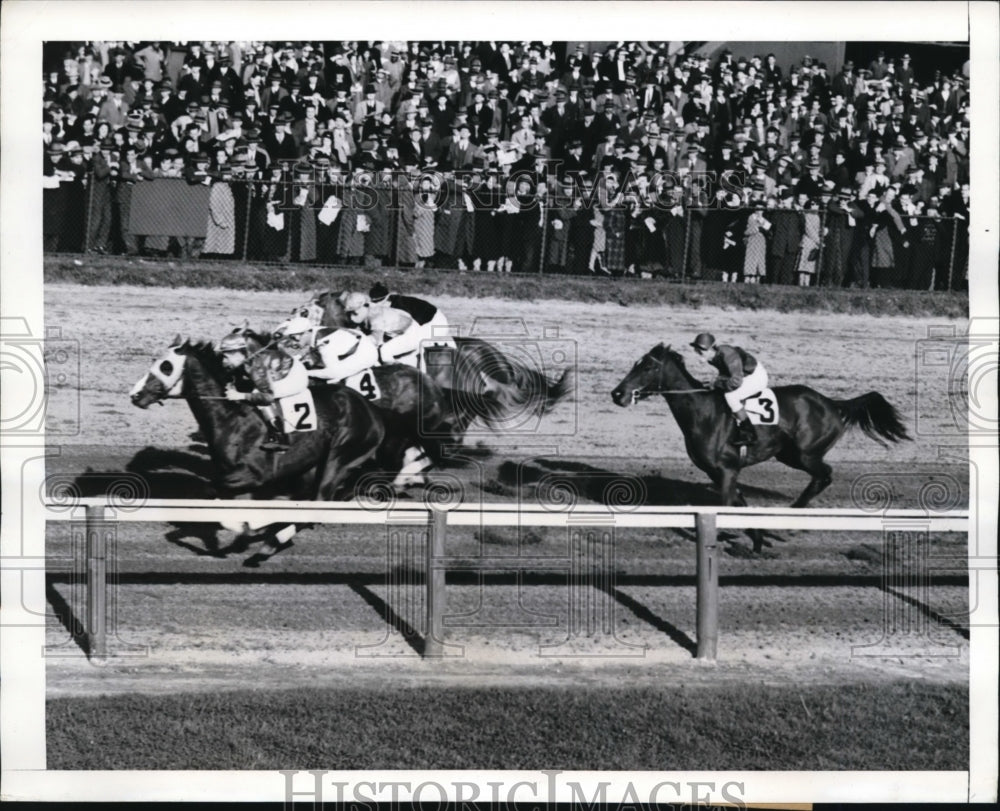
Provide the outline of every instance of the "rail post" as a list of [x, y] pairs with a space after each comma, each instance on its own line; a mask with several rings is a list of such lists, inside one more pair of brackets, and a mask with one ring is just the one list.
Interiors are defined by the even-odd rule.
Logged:
[[445, 509], [432, 508], [429, 522], [425, 564], [426, 600], [426, 619], [423, 654], [424, 658], [439, 658], [443, 656], [445, 638], [443, 621], [446, 599], [445, 568], [439, 563], [444, 557], [448, 515]]
[[105, 529], [105, 508], [101, 506], [86, 506], [87, 601], [87, 635], [88, 653], [90, 657], [107, 657], [107, 549]]
[[712, 661], [716, 660], [718, 635], [718, 571], [716, 517], [712, 512], [699, 512], [696, 516], [697, 542], [697, 593], [696, 597], [697, 659]]
[[957, 224], [958, 220], [954, 215], [952, 218], [952, 230], [948, 274], [945, 290], [948, 291], [952, 290], [957, 241], [958, 228]]

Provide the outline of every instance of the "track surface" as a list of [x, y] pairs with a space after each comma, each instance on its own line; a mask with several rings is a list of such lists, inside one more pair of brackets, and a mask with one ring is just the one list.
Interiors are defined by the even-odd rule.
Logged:
[[[449, 656], [441, 662], [420, 661], [416, 637], [422, 629], [419, 538], [408, 549], [394, 551], [383, 532], [341, 526], [306, 529], [292, 547], [253, 570], [245, 566], [259, 546], [217, 554], [233, 537], [214, 527], [123, 524], [117, 528], [116, 651], [130, 654], [100, 669], [87, 664], [68, 630], [82, 616], [81, 591], [75, 580], [70, 526], [50, 525], [49, 639], [51, 646], [49, 695], [325, 685], [591, 683], [610, 687], [676, 678], [687, 683], [849, 683], [904, 678], [965, 682], [969, 647], [962, 621], [968, 590], [956, 571], [933, 572], [928, 587], [887, 593], [883, 583], [882, 536], [792, 531], [774, 537], [763, 559], [745, 559], [746, 538], [723, 535], [720, 662], [713, 667], [694, 667], [694, 542], [689, 532], [662, 530], [615, 534], [607, 586], [567, 588], [568, 542], [556, 531], [449, 533], [449, 555], [488, 574], [449, 574]], [[568, 363], [577, 369], [577, 395], [542, 421], [503, 435], [472, 431], [466, 442], [476, 450], [465, 464], [440, 472], [470, 500], [537, 500], [539, 479], [555, 473], [583, 501], [602, 501], [607, 485], [627, 479], [637, 500], [662, 505], [715, 503], [716, 493], [686, 458], [680, 433], [662, 400], [618, 410], [608, 395], [634, 361], [659, 340], [684, 348], [696, 376], [711, 377], [684, 345], [703, 329], [745, 345], [767, 363], [774, 385], [806, 382], [831, 397], [847, 398], [875, 389], [900, 409], [916, 440], [886, 449], [853, 431], [829, 455], [835, 482], [811, 506], [965, 508], [968, 503], [968, 465], [951, 417], [949, 367], [922, 368], [922, 348], [936, 320], [629, 307], [617, 304], [440, 299], [438, 303], [464, 331], [481, 334], [509, 351], [538, 357], [551, 376]], [[126, 392], [177, 334], [216, 339], [233, 325], [272, 326], [306, 295], [52, 285], [46, 287], [47, 325], [79, 345], [79, 375], [53, 387], [48, 416], [53, 456], [48, 461], [50, 491], [101, 494], [127, 470], [126, 495], [164, 497], [211, 497], [204, 449], [193, 436], [194, 418], [180, 401], [143, 412], [129, 406]], [[744, 471], [741, 481], [753, 506], [788, 505], [806, 484], [805, 475], [772, 462]], [[931, 537], [929, 553], [963, 559], [963, 536]]]

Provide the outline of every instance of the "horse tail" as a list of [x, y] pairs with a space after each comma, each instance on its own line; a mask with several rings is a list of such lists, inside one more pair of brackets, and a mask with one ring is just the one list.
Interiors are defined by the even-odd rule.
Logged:
[[571, 368], [567, 368], [554, 380], [550, 380], [543, 372], [512, 361], [513, 378], [509, 383], [498, 385], [496, 403], [503, 418], [508, 418], [513, 415], [529, 413], [539, 417], [549, 413], [558, 403], [574, 390], [574, 379]]
[[891, 405], [879, 392], [870, 392], [849, 400], [838, 400], [834, 401], [842, 419], [848, 427], [856, 426], [870, 438], [884, 445], [883, 439], [893, 442], [912, 439], [909, 435], [896, 408]]

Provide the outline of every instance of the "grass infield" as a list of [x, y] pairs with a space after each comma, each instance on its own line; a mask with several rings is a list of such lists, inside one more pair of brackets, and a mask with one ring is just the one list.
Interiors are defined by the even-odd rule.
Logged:
[[748, 770], [956, 770], [968, 768], [968, 746], [954, 746], [954, 740], [968, 741], [968, 689], [964, 686], [899, 681], [891, 683], [792, 687], [755, 684], [686, 687], [682, 684], [613, 690], [582, 687], [571, 692], [550, 687], [399, 689], [304, 689], [49, 699], [47, 706], [48, 769], [325, 769], [336, 770], [387, 769]]
[[306, 293], [324, 289], [367, 290], [376, 279], [383, 279], [391, 288], [426, 296], [451, 296], [469, 299], [488, 297], [515, 300], [559, 300], [630, 305], [662, 305], [697, 308], [705, 305], [737, 309], [885, 315], [935, 316], [967, 319], [970, 308], [966, 292], [934, 292], [907, 290], [872, 290], [762, 286], [708, 282], [683, 284], [660, 279], [602, 278], [531, 274], [506, 274], [388, 268], [340, 268], [303, 265], [251, 265], [226, 262], [62, 256], [44, 258], [44, 283], [72, 283], [86, 285], [128, 285], [158, 287], [217, 288], [257, 291], [302, 291]]

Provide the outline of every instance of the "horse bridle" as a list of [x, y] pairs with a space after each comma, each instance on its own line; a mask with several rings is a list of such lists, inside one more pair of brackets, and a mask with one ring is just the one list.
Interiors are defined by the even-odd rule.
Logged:
[[[710, 391], [710, 389], [704, 387], [691, 389], [648, 389], [644, 387], [641, 389], [633, 389], [631, 395], [631, 404], [634, 404], [651, 396], [659, 394], [679, 394], [696, 393]], [[661, 379], [665, 364], [664, 359], [648, 355], [658, 366], [658, 375]]]

